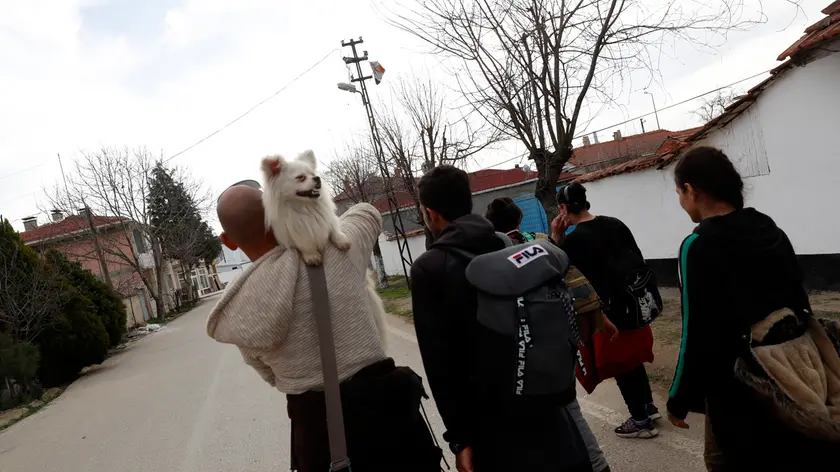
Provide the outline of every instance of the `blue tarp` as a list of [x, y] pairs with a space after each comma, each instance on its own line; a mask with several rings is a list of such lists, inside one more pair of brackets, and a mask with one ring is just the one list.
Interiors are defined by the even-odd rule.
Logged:
[[548, 233], [548, 224], [546, 215], [539, 201], [532, 195], [526, 195], [514, 199], [514, 201], [521, 209], [523, 213], [523, 218], [520, 226], [520, 230], [526, 232], [531, 232]]

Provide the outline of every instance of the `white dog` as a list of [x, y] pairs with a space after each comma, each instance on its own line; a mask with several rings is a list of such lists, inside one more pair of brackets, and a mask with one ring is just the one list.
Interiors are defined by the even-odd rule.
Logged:
[[309, 265], [321, 265], [324, 250], [330, 242], [341, 251], [349, 251], [351, 243], [347, 236], [340, 231], [339, 220], [336, 214], [336, 207], [329, 194], [327, 186], [316, 173], [316, 159], [313, 151], [309, 150], [299, 155], [295, 161], [287, 161], [280, 155], [264, 157], [261, 166], [265, 181], [263, 197], [266, 219], [266, 228], [270, 227], [278, 242], [288, 248], [293, 248], [299, 251], [305, 263]]

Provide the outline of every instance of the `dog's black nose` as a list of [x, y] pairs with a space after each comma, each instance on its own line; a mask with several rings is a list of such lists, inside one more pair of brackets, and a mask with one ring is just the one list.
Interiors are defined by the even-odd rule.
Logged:
[[315, 183], [315, 189], [320, 189], [321, 187], [321, 178], [318, 176], [314, 176], [313, 179]]

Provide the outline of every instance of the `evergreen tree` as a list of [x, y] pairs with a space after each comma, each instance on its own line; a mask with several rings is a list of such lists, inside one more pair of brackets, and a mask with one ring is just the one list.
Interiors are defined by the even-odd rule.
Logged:
[[158, 164], [153, 170], [150, 182], [149, 203], [150, 223], [157, 228], [164, 257], [180, 264], [185, 274], [188, 292], [193, 294], [190, 273], [198, 264], [204, 249], [202, 242], [202, 221], [196, 203], [183, 183], [175, 179], [172, 172]]
[[[53, 318], [60, 295], [60, 289], [53, 283], [56, 276], [41, 263], [36, 252], [24, 244], [18, 234], [7, 220], [1, 220], [0, 225], [0, 297], [0, 332], [8, 333], [15, 342], [29, 342], [36, 338], [47, 326], [54, 322]], [[35, 299], [39, 303], [31, 303]]]
[[90, 300], [94, 305], [96, 314], [100, 319], [108, 334], [110, 347], [115, 347], [121, 343], [126, 330], [127, 315], [125, 307], [118, 294], [111, 289], [103, 282], [89, 271], [84, 269], [78, 263], [69, 261], [63, 254], [54, 250], [48, 250], [46, 256], [46, 260], [63, 275], [70, 284], [83, 296]]
[[[120, 322], [125, 326], [125, 314], [124, 307], [121, 312], [113, 303], [123, 306], [119, 300], [110, 299], [101, 289], [103, 284], [85, 270], [77, 263], [71, 262], [61, 253], [51, 250], [46, 253], [46, 264], [52, 272], [62, 275], [53, 281], [62, 294], [56, 315], [57, 321], [36, 338], [35, 343], [39, 346], [41, 357], [38, 376], [44, 386], [48, 387], [57, 385], [73, 380], [84, 367], [100, 363], [104, 360], [111, 342], [106, 323], [116, 331], [114, 324]], [[88, 285], [87, 280], [94, 280], [96, 284]]]

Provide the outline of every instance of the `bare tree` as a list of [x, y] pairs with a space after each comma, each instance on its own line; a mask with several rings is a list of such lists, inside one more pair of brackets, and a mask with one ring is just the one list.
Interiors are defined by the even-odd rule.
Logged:
[[622, 0], [513, 0], [506, 2], [490, 0], [403, 0], [403, 4], [385, 6], [387, 17], [392, 24], [428, 43], [435, 53], [446, 55], [465, 99], [481, 117], [500, 132], [523, 143], [537, 167], [538, 177], [535, 193], [550, 217], [556, 214], [556, 186], [564, 166], [572, 155], [572, 143], [581, 123], [619, 95], [631, 72], [642, 69], [656, 75], [658, 59], [672, 40], [682, 40], [698, 46], [712, 47], [732, 29], [744, 28], [765, 20], [760, 8], [754, 15], [748, 12], [743, 0], [712, 0], [705, 2]]
[[717, 91], [714, 95], [701, 99], [701, 104], [698, 109], [692, 113], [704, 123], [710, 121], [723, 113], [728, 106], [738, 99], [741, 93], [731, 89], [722, 89]]
[[[72, 214], [80, 208], [86, 208], [93, 214], [96, 227], [107, 226], [107, 230], [97, 229], [99, 242], [105, 255], [107, 270], [121, 273], [121, 281], [116, 282], [114, 288], [124, 290], [137, 284], [130, 281], [139, 279], [154, 301], [158, 316], [164, 316], [169, 295], [164, 282], [164, 267], [167, 261], [161, 244], [168, 228], [153, 225], [149, 202], [152, 172], [159, 160], [154, 157], [144, 148], [104, 148], [95, 152], [83, 152], [73, 163], [66, 181], [47, 192], [51, 207]], [[92, 237], [87, 231], [79, 231], [69, 236], [81, 241]], [[96, 254], [75, 253], [71, 255], [75, 260], [96, 257]], [[200, 185], [188, 183], [187, 188], [197, 193]], [[120, 292], [124, 296], [131, 295], [130, 290]], [[186, 180], [186, 172], [181, 176]]]
[[427, 170], [441, 164], [464, 165], [466, 161], [479, 152], [497, 144], [501, 137], [499, 131], [482, 120], [477, 126], [466, 116], [453, 117], [455, 109], [451, 95], [440, 85], [427, 76], [412, 75], [399, 78], [394, 88], [394, 95], [402, 110], [395, 110], [396, 114], [400, 112], [409, 118], [411, 131], [416, 134], [417, 146], [422, 153], [419, 157], [421, 161], [421, 170]]
[[[332, 160], [327, 171], [327, 176], [336, 195], [346, 199], [354, 204], [361, 203], [373, 203], [384, 198], [384, 185], [380, 176], [377, 162], [370, 142], [351, 141], [345, 144], [343, 152]], [[380, 288], [388, 288], [387, 274], [385, 270], [384, 261], [378, 238], [373, 247], [373, 252], [379, 284]]]
[[369, 142], [350, 141], [346, 143], [342, 151], [335, 156], [330, 163], [327, 173], [331, 186], [337, 197], [345, 198], [355, 204], [362, 202], [371, 203], [378, 199], [383, 198], [383, 187], [374, 153]]
[[468, 116], [459, 115], [450, 94], [440, 85], [427, 76], [403, 76], [396, 81], [393, 96], [396, 106], [386, 109], [377, 116], [386, 161], [389, 167], [394, 169], [394, 189], [408, 195], [414, 204], [410, 215], [413, 221], [424, 229], [428, 245], [433, 238], [423, 220], [416, 188], [418, 177], [430, 169], [442, 164], [465, 167], [476, 154], [497, 144], [502, 136], [498, 129], [481, 120], [477, 127]]

